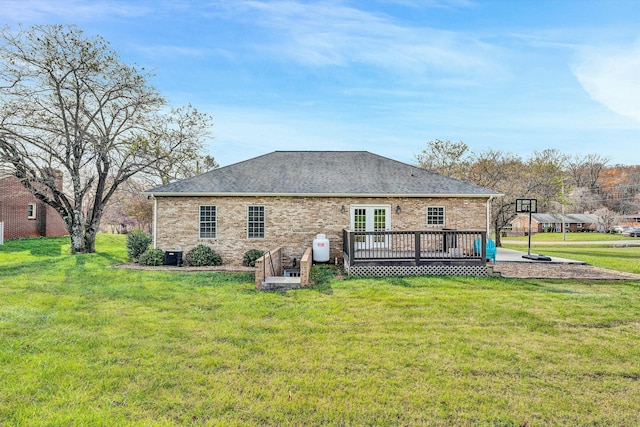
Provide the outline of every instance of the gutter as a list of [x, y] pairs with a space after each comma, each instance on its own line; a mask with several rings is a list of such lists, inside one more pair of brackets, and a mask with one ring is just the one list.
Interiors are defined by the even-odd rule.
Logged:
[[421, 198], [429, 197], [434, 198], [438, 197], [443, 198], [488, 198], [490, 200], [496, 197], [503, 196], [503, 194], [496, 193], [492, 194], [462, 194], [458, 193], [450, 194], [401, 194], [379, 193], [209, 193], [187, 192], [144, 192], [141, 194], [152, 197], [348, 197], [398, 197]]

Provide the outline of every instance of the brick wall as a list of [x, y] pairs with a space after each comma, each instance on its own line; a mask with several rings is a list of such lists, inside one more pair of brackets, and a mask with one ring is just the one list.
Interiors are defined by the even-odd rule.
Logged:
[[[414, 230], [439, 229], [426, 227], [426, 206], [445, 206], [446, 222], [444, 227], [462, 230], [486, 230], [486, 200], [471, 198], [354, 198], [302, 197], [158, 197], [156, 216], [156, 247], [166, 250], [180, 246], [186, 251], [199, 244], [205, 244], [221, 254], [224, 264], [240, 265], [245, 251], [254, 248], [263, 250], [283, 247], [283, 256], [290, 264], [293, 258], [301, 259], [305, 248], [310, 247], [317, 233], [324, 233], [330, 241], [330, 259], [342, 258], [342, 229], [350, 227], [350, 204], [373, 205], [390, 205], [390, 230]], [[215, 205], [217, 212], [217, 237], [213, 239], [199, 239], [199, 205]], [[247, 209], [249, 205], [265, 206], [265, 239], [247, 239]], [[396, 213], [396, 206], [401, 206], [401, 213]], [[346, 206], [343, 213], [341, 206]]]
[[[34, 237], [45, 236], [61, 236], [67, 234], [64, 223], [59, 215], [54, 209], [39, 201], [13, 176], [0, 177], [0, 221], [4, 221], [5, 233], [4, 238]], [[33, 204], [35, 208], [35, 218], [29, 218], [28, 213], [29, 204]]]

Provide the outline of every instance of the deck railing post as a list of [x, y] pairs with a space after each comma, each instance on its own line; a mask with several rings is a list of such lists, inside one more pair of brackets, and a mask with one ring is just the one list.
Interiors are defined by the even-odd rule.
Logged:
[[354, 265], [355, 251], [354, 237], [355, 233], [351, 231], [347, 234], [349, 234], [349, 265], [352, 266]]
[[481, 236], [482, 242], [481, 248], [482, 256], [481, 261], [484, 263], [486, 263], [486, 251], [487, 237], [486, 232], [482, 232], [482, 238]]
[[414, 234], [415, 242], [414, 246], [415, 254], [415, 259], [416, 265], [418, 265], [420, 261], [421, 255], [421, 241], [420, 243], [421, 237], [421, 233], [417, 230]]

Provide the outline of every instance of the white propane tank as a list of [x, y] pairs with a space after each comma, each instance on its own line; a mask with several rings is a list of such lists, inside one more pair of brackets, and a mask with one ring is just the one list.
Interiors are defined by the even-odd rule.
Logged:
[[328, 262], [330, 259], [330, 249], [329, 240], [327, 239], [325, 234], [317, 234], [315, 239], [313, 241], [312, 251], [313, 255], [313, 262]]

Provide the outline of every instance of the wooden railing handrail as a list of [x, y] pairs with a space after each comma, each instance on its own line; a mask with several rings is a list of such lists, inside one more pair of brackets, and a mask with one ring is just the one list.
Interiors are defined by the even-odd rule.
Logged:
[[[412, 261], [416, 263], [440, 259], [463, 259], [484, 260], [486, 256], [486, 244], [487, 240], [486, 231], [480, 230], [405, 230], [383, 231], [356, 231], [348, 229], [343, 229], [343, 251], [348, 258], [350, 266], [357, 260], [382, 261], [386, 259]], [[356, 243], [363, 246], [356, 250]], [[431, 256], [425, 256], [428, 252]]]

